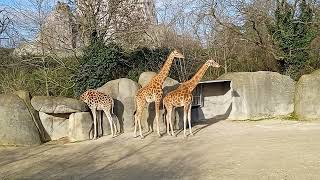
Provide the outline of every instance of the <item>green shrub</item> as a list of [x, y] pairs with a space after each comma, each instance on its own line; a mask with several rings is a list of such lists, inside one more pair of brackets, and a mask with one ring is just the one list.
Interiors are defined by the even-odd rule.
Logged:
[[74, 90], [76, 96], [78, 96], [87, 89], [100, 87], [109, 81], [116, 78], [125, 77], [130, 68], [124, 52], [122, 48], [114, 44], [105, 45], [102, 41], [98, 40], [93, 42], [86, 48], [84, 50], [83, 56], [80, 61], [80, 64], [76, 71], [74, 75], [75, 86]]
[[157, 72], [160, 70], [164, 63], [167, 57], [170, 52], [170, 48], [159, 48], [155, 49], [147, 48], [139, 48], [135, 50], [128, 54], [128, 61], [131, 67], [130, 71], [128, 72], [127, 77], [133, 80], [138, 81], [139, 76], [142, 72], [149, 71]]

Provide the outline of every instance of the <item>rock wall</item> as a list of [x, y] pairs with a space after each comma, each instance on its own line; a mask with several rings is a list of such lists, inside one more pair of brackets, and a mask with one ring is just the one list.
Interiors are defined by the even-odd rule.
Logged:
[[320, 109], [319, 111], [320, 103], [320, 70], [317, 70], [311, 74], [303, 75], [299, 80], [296, 87], [295, 98], [295, 114], [299, 120], [320, 120]]
[[271, 72], [261, 71], [259, 72], [243, 72], [229, 73], [222, 76], [217, 79], [225, 80], [224, 79], [232, 81], [232, 87], [233, 91], [232, 94], [233, 98], [232, 103], [232, 109], [228, 119], [244, 120], [247, 119], [257, 119], [273, 117], [287, 115], [294, 111], [294, 102], [295, 82], [288, 76], [282, 75], [275, 72]]
[[[89, 133], [91, 129], [92, 121], [92, 117], [88, 111], [90, 111], [86, 104], [76, 99], [62, 97], [40, 96], [34, 96], [31, 101], [32, 106], [39, 112], [40, 119], [45, 131], [49, 136], [50, 140], [57, 140], [63, 138], [70, 138], [71, 141], [79, 141], [89, 139]], [[79, 130], [73, 129], [80, 127], [84, 127]], [[84, 117], [82, 113], [82, 112], [86, 112]]]
[[0, 94], [0, 145], [37, 145], [41, 144], [41, 139], [38, 130], [34, 121], [32, 115], [24, 101], [16, 95], [10, 94]]

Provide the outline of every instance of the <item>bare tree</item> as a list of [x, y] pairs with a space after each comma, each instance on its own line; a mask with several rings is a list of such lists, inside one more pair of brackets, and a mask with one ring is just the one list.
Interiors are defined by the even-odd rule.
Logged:
[[8, 15], [8, 12], [4, 9], [0, 9], [0, 35], [4, 33], [11, 22], [11, 20]]
[[76, 6], [76, 17], [79, 29], [80, 37], [82, 37], [87, 44], [90, 39], [100, 38], [107, 42], [108, 41], [112, 41], [120, 36], [125, 36], [131, 33], [144, 32], [148, 24], [152, 21], [149, 17], [145, 15], [142, 9], [144, 5], [138, 0], [111, 0], [107, 1], [103, 0], [75, 0], [74, 2]]

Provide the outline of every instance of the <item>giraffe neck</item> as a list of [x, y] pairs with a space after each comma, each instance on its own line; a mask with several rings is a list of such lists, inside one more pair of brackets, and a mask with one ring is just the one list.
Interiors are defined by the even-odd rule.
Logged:
[[207, 70], [209, 66], [205, 63], [191, 79], [186, 82], [185, 83], [186, 87], [188, 87], [189, 91], [193, 91], [194, 89], [202, 78]]
[[165, 80], [167, 77], [170, 71], [170, 69], [172, 65], [174, 58], [174, 56], [170, 55], [169, 56], [165, 62], [159, 73], [155, 76], [154, 80], [155, 80], [162, 85]]

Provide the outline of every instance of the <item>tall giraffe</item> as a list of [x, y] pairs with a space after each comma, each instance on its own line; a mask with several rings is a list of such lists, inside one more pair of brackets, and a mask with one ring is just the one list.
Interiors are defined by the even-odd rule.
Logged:
[[167, 113], [166, 117], [167, 121], [167, 132], [170, 136], [170, 131], [169, 126], [169, 124], [172, 132], [173, 137], [175, 135], [174, 134], [171, 116], [174, 109], [174, 108], [179, 107], [184, 107], [184, 137], [186, 137], [186, 125], [187, 117], [188, 115], [189, 130], [191, 135], [194, 135], [192, 134], [191, 123], [191, 111], [192, 101], [193, 99], [192, 92], [195, 88], [200, 80], [201, 80], [207, 69], [211, 66], [217, 68], [221, 66], [213, 60], [208, 60], [198, 71], [191, 79], [181, 84], [176, 90], [172, 91], [165, 96], [163, 100], [164, 107], [166, 108]]
[[173, 50], [169, 55], [163, 66], [158, 74], [154, 77], [151, 80], [146, 86], [138, 90], [138, 91], [135, 97], [136, 99], [135, 125], [134, 133], [135, 137], [137, 136], [136, 132], [138, 123], [139, 125], [140, 137], [143, 138], [143, 137], [141, 129], [141, 116], [144, 109], [148, 103], [155, 102], [155, 106], [156, 114], [155, 118], [157, 123], [157, 132], [159, 136], [161, 136], [159, 126], [159, 125], [160, 103], [162, 98], [163, 92], [162, 87], [164, 82], [168, 75], [173, 62], [174, 58], [180, 58], [184, 59], [184, 57], [181, 53], [176, 50]]
[[114, 137], [115, 136], [117, 132], [117, 128], [112, 118], [114, 103], [113, 98], [109, 95], [102, 93], [92, 89], [88, 89], [87, 91], [83, 93], [80, 97], [80, 100], [86, 103], [92, 112], [93, 117], [93, 121], [94, 129], [93, 127], [94, 134], [93, 139], [97, 139], [98, 133], [98, 122], [99, 121], [101, 130], [102, 132], [102, 137], [103, 135], [103, 131], [101, 115], [99, 116], [99, 120], [98, 120], [97, 119], [97, 111], [104, 111], [108, 119], [111, 131], [112, 137]]

